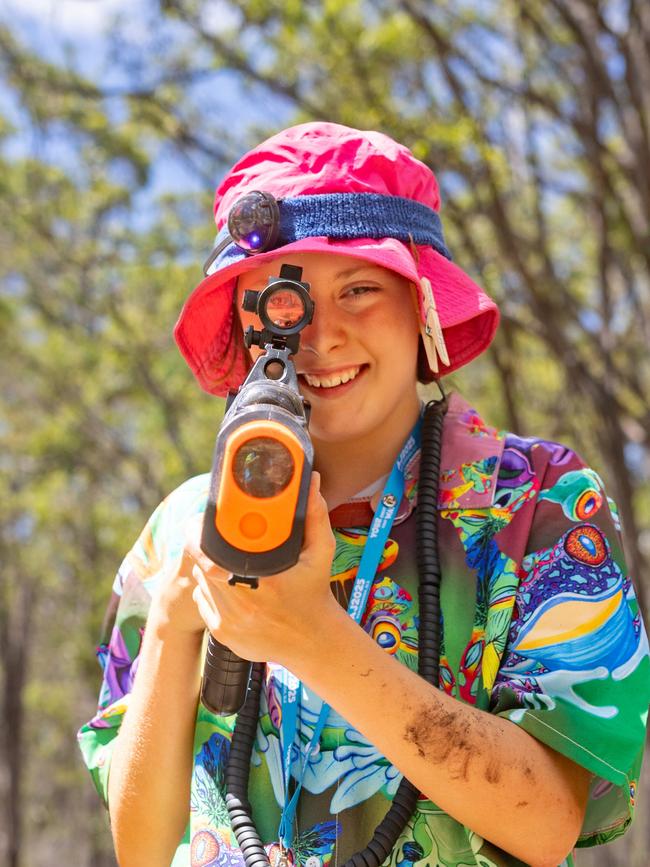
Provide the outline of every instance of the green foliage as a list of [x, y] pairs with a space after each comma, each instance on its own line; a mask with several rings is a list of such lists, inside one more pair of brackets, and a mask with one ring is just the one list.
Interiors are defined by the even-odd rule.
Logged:
[[[499, 336], [488, 354], [451, 379], [496, 425], [572, 443], [605, 474], [621, 509], [632, 567], [641, 577], [648, 555], [650, 396], [649, 328], [650, 198], [647, 101], [637, 83], [647, 79], [649, 34], [638, 4], [541, 2], [450, 0], [245, 0], [210, 4], [197, 0], [166, 0], [150, 23], [151, 41], [144, 43], [128, 17], [114, 33], [113, 62], [134, 82], [119, 94], [29, 50], [6, 27], [0, 28], [0, 72], [5, 87], [21, 104], [17, 117], [0, 119], [0, 505], [2, 678], [23, 671], [27, 730], [23, 742], [25, 827], [40, 827], [45, 840], [59, 839], [47, 804], [59, 800], [78, 812], [88, 788], [72, 742], [74, 728], [92, 713], [100, 673], [92, 655], [114, 570], [155, 504], [185, 477], [207, 469], [222, 403], [199, 392], [174, 347], [170, 330], [211, 243], [210, 187], [229, 160], [275, 127], [282, 112], [296, 121], [319, 118], [392, 133], [435, 170], [441, 186], [446, 237], [455, 257], [500, 303], [503, 315]], [[205, 193], [162, 197], [143, 215], [153, 159], [163, 151], [194, 171]], [[111, 845], [88, 820], [87, 863], [96, 863]], [[224, 80], [238, 105], [225, 114], [221, 100]], [[242, 101], [257, 108], [247, 126], [238, 116]], [[36, 863], [36, 843], [29, 842], [24, 863]], [[3, 147], [20, 139], [19, 155]], [[620, 863], [636, 863], [630, 847]], [[6, 719], [11, 701], [5, 692], [2, 709]]]
[[[3, 575], [0, 593], [0, 629], [3, 633], [3, 684], [20, 677], [27, 727], [15, 732], [12, 747], [24, 757], [25, 826], [52, 821], [44, 805], [79, 798], [87, 783], [78, 758], [74, 733], [95, 702], [99, 669], [92, 655], [113, 577], [122, 557], [157, 502], [188, 476], [208, 468], [213, 440], [222, 413], [221, 401], [201, 395], [173, 346], [171, 329], [184, 299], [201, 274], [197, 267], [210, 243], [204, 198], [168, 198], [158, 203], [156, 218], [144, 231], [129, 227], [134, 194], [147, 177], [146, 130], [132, 124], [129, 129], [116, 129], [104, 111], [95, 89], [59, 71], [50, 93], [41, 85], [52, 69], [22, 54], [16, 69], [30, 68], [28, 79], [20, 79], [24, 110], [46, 137], [50, 125], [77, 142], [80, 165], [70, 169], [32, 157], [0, 158], [0, 285], [0, 383], [4, 400], [0, 412], [0, 511]], [[5, 724], [11, 709], [8, 696], [2, 703]], [[35, 780], [31, 769], [49, 768]], [[134, 170], [124, 176], [125, 162]]]

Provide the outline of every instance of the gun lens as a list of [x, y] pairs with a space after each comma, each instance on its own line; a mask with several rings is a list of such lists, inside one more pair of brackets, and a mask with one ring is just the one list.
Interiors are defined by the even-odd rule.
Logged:
[[236, 202], [231, 209], [228, 219], [228, 232], [237, 245], [248, 253], [255, 253], [271, 248], [276, 241], [279, 229], [279, 211], [277, 203], [273, 197], [269, 194], [257, 191], [253, 191]]
[[285, 445], [270, 437], [256, 437], [245, 442], [235, 453], [233, 464], [233, 476], [241, 490], [250, 496], [258, 498], [269, 498], [277, 495], [287, 487], [293, 477], [294, 469], [294, 459]]
[[268, 295], [266, 299], [266, 316], [277, 328], [284, 329], [292, 328], [298, 324], [305, 315], [305, 303], [299, 293], [291, 289], [281, 289]]

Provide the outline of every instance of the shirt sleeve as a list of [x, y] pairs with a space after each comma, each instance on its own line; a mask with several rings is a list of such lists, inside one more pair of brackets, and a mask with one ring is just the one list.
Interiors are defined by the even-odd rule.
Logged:
[[177, 565], [182, 556], [187, 520], [204, 511], [210, 476], [204, 475], [187, 481], [162, 502], [151, 516], [135, 544], [124, 559], [115, 579], [103, 623], [99, 642], [95, 652], [103, 674], [96, 713], [77, 733], [83, 759], [104, 805], [108, 808], [108, 777], [114, 744], [126, 711], [137, 670], [141, 645], [152, 597], [165, 576]]
[[606, 495], [601, 480], [573, 451], [539, 442], [532, 448], [546, 449], [545, 468], [530, 531], [528, 551], [521, 564], [519, 582], [507, 644], [491, 697], [491, 710], [511, 720], [536, 738], [594, 774], [585, 820], [577, 846], [589, 846], [609, 841], [622, 834], [632, 819], [643, 750], [650, 686], [650, 663], [647, 640], [635, 593], [624, 561], [617, 508]]

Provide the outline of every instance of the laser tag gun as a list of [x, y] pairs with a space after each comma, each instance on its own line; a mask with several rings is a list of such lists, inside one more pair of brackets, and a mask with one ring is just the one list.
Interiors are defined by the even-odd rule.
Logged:
[[[297, 374], [290, 356], [298, 351], [300, 331], [313, 320], [314, 303], [309, 294], [310, 284], [301, 281], [302, 268], [284, 264], [278, 277], [271, 277], [262, 292], [249, 290], [244, 293], [242, 309], [258, 314], [263, 326], [261, 332], [249, 327], [244, 338], [247, 348], [256, 345], [264, 348], [238, 392], [229, 394], [225, 415], [216, 440], [208, 500], [203, 523], [201, 546], [203, 552], [222, 568], [232, 573], [229, 584], [244, 583], [255, 589], [260, 577], [276, 574], [296, 564], [302, 547], [306, 508], [313, 461], [313, 448], [307, 432], [309, 405], [299, 393]], [[200, 699], [215, 714], [226, 715], [239, 711], [245, 700], [252, 665], [209, 635]]]

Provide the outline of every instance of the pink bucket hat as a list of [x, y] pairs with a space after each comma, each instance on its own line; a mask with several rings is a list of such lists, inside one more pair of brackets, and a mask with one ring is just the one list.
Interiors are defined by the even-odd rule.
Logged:
[[[326, 252], [349, 256], [391, 269], [411, 281], [417, 288], [422, 325], [439, 320], [448, 357], [436, 373], [425, 360], [424, 367], [427, 381], [453, 371], [475, 358], [489, 346], [500, 319], [497, 306], [452, 260], [444, 242], [439, 216], [440, 198], [435, 175], [406, 148], [379, 132], [358, 130], [332, 123], [316, 122], [290, 127], [265, 141], [238, 161], [215, 192], [215, 217], [219, 234], [206, 276], [187, 299], [174, 330], [175, 341], [202, 388], [220, 397], [241, 385], [250, 366], [233, 301], [237, 276], [279, 256], [286, 260], [292, 252]], [[278, 204], [279, 234], [272, 249], [250, 255], [235, 244], [227, 229], [230, 208], [253, 190], [271, 194]]]

